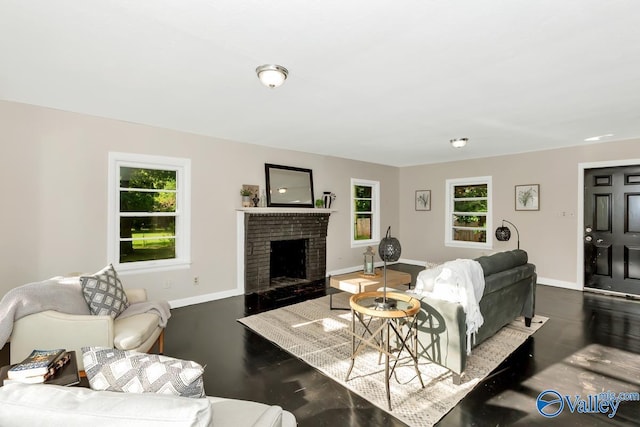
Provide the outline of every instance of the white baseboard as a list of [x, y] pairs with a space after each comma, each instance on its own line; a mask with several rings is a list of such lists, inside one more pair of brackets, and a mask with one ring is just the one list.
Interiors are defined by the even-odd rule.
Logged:
[[[335, 270], [327, 271], [326, 273], [326, 277], [354, 272], [363, 270], [363, 264], [358, 266], [353, 266]], [[374, 263], [374, 268], [382, 268], [384, 265], [384, 263], [380, 261]], [[401, 259], [399, 261], [391, 263], [387, 263], [387, 266], [405, 262]]]
[[552, 286], [562, 288], [573, 290], [583, 291], [583, 286], [579, 285], [574, 282], [562, 281], [554, 279], [546, 278], [542, 277], [538, 277], [537, 283], [540, 284]]
[[[191, 305], [208, 302], [235, 296], [243, 295], [243, 290], [236, 289], [184, 298], [169, 301], [170, 308], [178, 308]], [[542, 277], [538, 277], [539, 284], [574, 290], [583, 291], [583, 287], [573, 282], [563, 281]], [[327, 277], [335, 275], [350, 273], [356, 271], [361, 270], [363, 266], [353, 266], [327, 272]], [[400, 259], [397, 263], [401, 263], [425, 267], [426, 262], [417, 260], [405, 259]], [[377, 262], [375, 265], [376, 268], [383, 267], [383, 262]], [[386, 265], [392, 265], [396, 263], [389, 263]]]
[[206, 294], [174, 300], [169, 301], [170, 308], [176, 308], [203, 303], [226, 298], [234, 296], [243, 295], [243, 291], [236, 289], [231, 290]]

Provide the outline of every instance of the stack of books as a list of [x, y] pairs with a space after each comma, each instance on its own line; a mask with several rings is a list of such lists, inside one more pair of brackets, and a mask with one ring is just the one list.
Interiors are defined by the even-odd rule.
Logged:
[[[5, 385], [13, 382], [17, 382], [33, 384], [42, 383], [48, 383], [58, 376], [72, 360], [76, 366], [75, 361], [72, 356], [74, 352], [68, 352], [64, 349], [55, 349], [51, 350], [33, 350], [30, 355], [21, 362], [10, 367], [6, 372], [6, 377], [3, 383]], [[75, 368], [77, 377], [77, 368], [73, 367]]]

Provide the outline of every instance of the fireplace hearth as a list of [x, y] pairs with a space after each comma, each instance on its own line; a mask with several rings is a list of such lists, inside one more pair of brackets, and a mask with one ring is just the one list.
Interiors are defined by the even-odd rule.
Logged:
[[311, 211], [307, 212], [295, 212], [253, 213], [245, 210], [244, 222], [245, 230], [244, 248], [245, 294], [265, 292], [277, 289], [286, 297], [287, 293], [296, 295], [305, 286], [324, 282], [326, 273], [326, 241], [329, 213]]

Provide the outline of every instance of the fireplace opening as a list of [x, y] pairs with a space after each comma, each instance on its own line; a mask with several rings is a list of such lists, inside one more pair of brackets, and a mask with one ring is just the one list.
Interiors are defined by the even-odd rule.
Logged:
[[296, 239], [292, 240], [270, 241], [270, 286], [284, 286], [308, 282], [307, 277], [306, 255], [308, 244], [308, 239]]

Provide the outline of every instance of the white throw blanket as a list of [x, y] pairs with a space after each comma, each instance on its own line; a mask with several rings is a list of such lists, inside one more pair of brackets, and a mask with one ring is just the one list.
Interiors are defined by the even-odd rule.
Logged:
[[484, 320], [479, 308], [479, 303], [484, 292], [485, 282], [482, 267], [477, 261], [469, 259], [457, 259], [420, 272], [418, 276], [414, 293], [452, 302], [460, 303], [466, 315], [467, 354], [470, 354], [476, 333], [483, 324]]
[[[0, 301], [0, 349], [4, 346], [8, 340], [13, 329], [13, 322], [28, 315], [48, 310], [53, 310], [67, 314], [86, 315], [90, 314], [89, 308], [83, 296], [81, 286], [78, 281], [70, 282], [59, 281], [55, 278], [39, 282], [34, 282], [11, 289]], [[169, 304], [165, 301], [148, 301], [130, 305], [118, 318], [124, 318], [147, 312], [155, 312], [160, 318], [159, 325], [165, 327], [171, 314]]]

